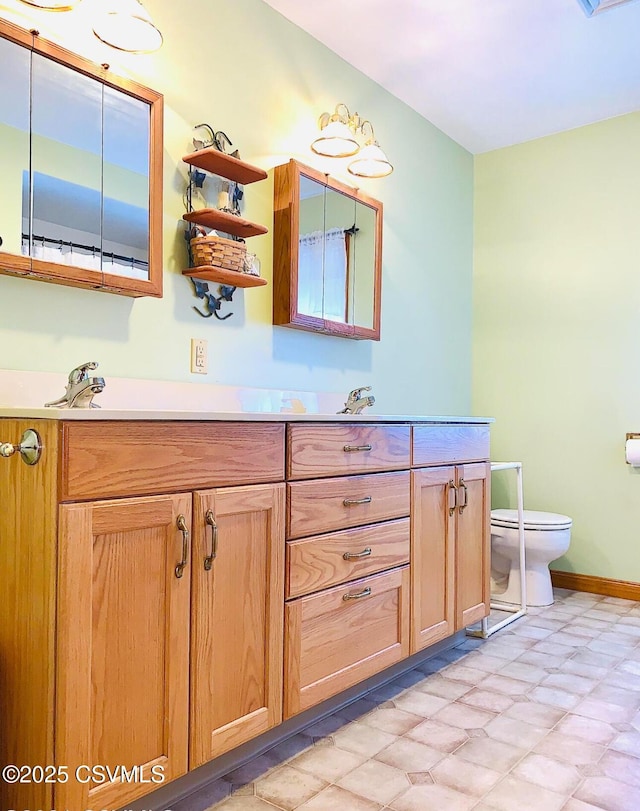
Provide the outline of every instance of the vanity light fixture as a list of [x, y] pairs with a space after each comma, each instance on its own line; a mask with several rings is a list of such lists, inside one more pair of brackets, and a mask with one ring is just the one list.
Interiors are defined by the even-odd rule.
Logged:
[[[371, 122], [363, 119], [356, 113], [352, 114], [344, 103], [338, 103], [333, 113], [324, 113], [319, 117], [320, 136], [311, 143], [311, 150], [322, 156], [343, 158], [358, 155], [358, 157], [348, 165], [347, 170], [355, 176], [377, 178], [386, 176], [393, 171], [393, 167], [376, 140]], [[365, 137], [365, 145], [361, 148], [356, 137], [357, 133]], [[369, 129], [369, 135], [364, 134], [367, 124]]]
[[138, 0], [102, 0], [100, 10], [96, 15], [93, 25], [93, 32], [103, 42], [119, 50], [134, 53], [148, 53], [158, 50], [163, 42], [162, 34], [155, 26], [149, 13]]

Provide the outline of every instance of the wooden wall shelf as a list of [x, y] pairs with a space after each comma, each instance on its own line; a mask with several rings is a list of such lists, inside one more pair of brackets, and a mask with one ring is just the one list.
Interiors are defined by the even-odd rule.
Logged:
[[189, 212], [183, 215], [183, 219], [188, 222], [221, 231], [225, 233], [244, 238], [269, 233], [266, 227], [218, 209], [207, 208]]
[[188, 164], [244, 185], [266, 179], [268, 175], [266, 171], [226, 154], [213, 147], [209, 147], [189, 154], [183, 157], [183, 161]]
[[236, 271], [232, 271], [214, 266], [200, 266], [187, 269], [182, 272], [184, 276], [194, 277], [206, 281], [242, 288], [246, 288], [263, 286], [267, 284], [267, 279], [249, 274]]

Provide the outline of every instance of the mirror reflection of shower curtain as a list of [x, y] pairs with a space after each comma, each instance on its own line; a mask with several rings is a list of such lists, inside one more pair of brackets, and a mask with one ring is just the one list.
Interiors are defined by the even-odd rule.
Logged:
[[301, 313], [344, 323], [346, 319], [347, 289], [347, 256], [344, 230], [336, 228], [325, 232], [317, 231], [301, 236], [299, 242], [298, 271], [298, 309]]

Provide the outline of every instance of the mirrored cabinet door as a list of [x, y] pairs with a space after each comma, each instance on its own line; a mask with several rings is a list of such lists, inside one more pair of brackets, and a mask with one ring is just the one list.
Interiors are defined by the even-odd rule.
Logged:
[[291, 159], [288, 164], [276, 168], [274, 172], [274, 295], [273, 324], [353, 338], [379, 340], [380, 326], [382, 228], [382, 204], [354, 189]]
[[162, 96], [133, 82], [113, 76], [104, 66], [100, 67], [0, 19], [0, 131], [3, 147], [0, 158], [4, 178], [0, 226], [0, 272], [75, 286], [95, 288], [133, 296], [162, 296]]

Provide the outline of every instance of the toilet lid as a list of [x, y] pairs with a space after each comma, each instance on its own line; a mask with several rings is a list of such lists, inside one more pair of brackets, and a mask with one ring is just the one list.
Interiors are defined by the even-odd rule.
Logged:
[[[572, 518], [561, 514], [528, 510], [523, 510], [524, 526], [525, 529], [549, 530], [570, 528], [572, 525]], [[507, 528], [518, 528], [518, 511], [513, 509], [497, 509], [491, 511], [491, 524], [495, 526], [499, 526]]]

